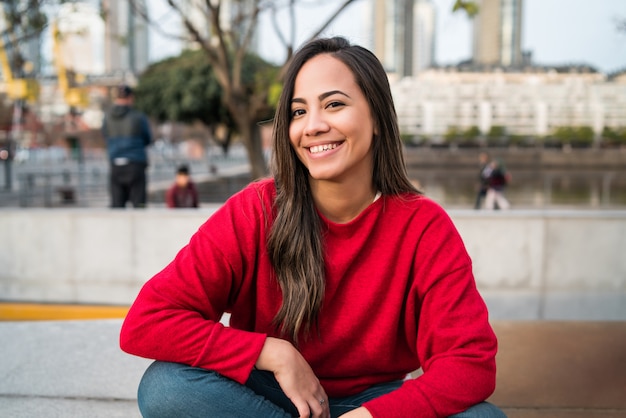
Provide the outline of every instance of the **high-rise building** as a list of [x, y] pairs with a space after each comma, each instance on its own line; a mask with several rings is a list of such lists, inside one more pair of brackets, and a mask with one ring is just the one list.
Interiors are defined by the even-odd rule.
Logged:
[[374, 52], [379, 58], [388, 72], [393, 73], [400, 77], [412, 76], [433, 65], [434, 47], [435, 16], [433, 4], [429, 0], [375, 0], [374, 11]]
[[110, 74], [118, 72], [129, 73], [135, 75], [143, 71], [149, 63], [149, 45], [148, 28], [144, 18], [140, 15], [139, 10], [147, 10], [145, 0], [136, 0], [132, 2], [123, 0], [102, 0], [102, 5], [107, 15], [105, 31], [105, 71]]
[[53, 56], [55, 74], [61, 68], [85, 75], [99, 75], [105, 72], [103, 56], [104, 32], [105, 25], [95, 6], [90, 4], [77, 2], [78, 3], [66, 3], [62, 5], [58, 13], [58, 17], [55, 22], [59, 33], [58, 38], [51, 32], [52, 44], [59, 43], [59, 56]]
[[430, 0], [417, 0], [414, 5], [413, 47], [413, 75], [419, 72], [426, 70], [434, 65], [436, 17], [435, 9]]
[[497, 66], [510, 67], [521, 66], [523, 59], [521, 45], [522, 13], [523, 0], [479, 0], [479, 14], [474, 18], [473, 51], [473, 60], [475, 64], [487, 66]]

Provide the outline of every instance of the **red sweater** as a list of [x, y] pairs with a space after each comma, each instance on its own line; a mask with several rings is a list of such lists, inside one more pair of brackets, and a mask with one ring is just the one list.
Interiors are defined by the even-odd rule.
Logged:
[[[327, 283], [319, 324], [320, 335], [300, 340], [300, 349], [331, 398], [358, 393], [373, 384], [404, 378], [408, 373], [422, 367], [423, 375], [405, 382], [400, 389], [364, 404], [374, 417], [446, 417], [486, 399], [495, 389], [496, 338], [488, 322], [487, 309], [475, 286], [470, 259], [458, 233], [444, 210], [428, 198], [408, 194], [400, 197], [382, 196], [348, 224], [337, 224], [324, 219]], [[245, 383], [259, 355], [266, 336], [278, 336], [271, 323], [281, 303], [281, 293], [267, 255], [266, 240], [272, 222], [271, 209], [275, 191], [273, 180], [265, 180], [252, 184], [231, 198], [203, 224], [169, 265], [145, 284], [127, 315], [121, 331], [121, 348], [129, 353], [153, 359], [183, 363], [216, 371], [240, 383]], [[230, 328], [223, 326], [219, 321], [224, 312], [231, 312]]]

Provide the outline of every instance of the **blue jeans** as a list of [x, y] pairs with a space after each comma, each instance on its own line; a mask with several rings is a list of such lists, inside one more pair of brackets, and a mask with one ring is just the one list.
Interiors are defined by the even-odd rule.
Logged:
[[[217, 417], [222, 418], [290, 418], [298, 416], [296, 408], [281, 390], [272, 373], [264, 371], [253, 370], [246, 384], [242, 385], [215, 372], [175, 363], [153, 362], [146, 371], [140, 383], [138, 393], [138, 405], [143, 417], [148, 418], [194, 417], [203, 418]], [[328, 398], [332, 418], [336, 418], [349, 411], [358, 408], [365, 402], [395, 390], [402, 385], [403, 381], [395, 381], [374, 386], [357, 395], [341, 398]], [[454, 418], [507, 418], [495, 405], [483, 402], [459, 414], [454, 415]]]

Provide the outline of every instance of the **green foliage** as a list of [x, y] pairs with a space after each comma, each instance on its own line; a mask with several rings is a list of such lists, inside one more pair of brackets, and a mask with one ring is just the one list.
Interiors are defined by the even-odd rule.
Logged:
[[178, 57], [170, 58], [151, 65], [139, 78], [136, 97], [136, 106], [151, 117], [161, 122], [169, 121], [189, 123], [199, 120], [208, 125], [218, 122], [225, 117], [220, 101], [221, 90], [215, 79], [211, 68], [205, 55], [199, 51], [185, 51]]
[[489, 138], [501, 138], [505, 136], [506, 134], [506, 130], [505, 126], [493, 125], [490, 129], [486, 135]]
[[507, 144], [509, 137], [504, 126], [492, 125], [486, 135], [486, 142], [488, 146], [502, 146]]
[[[218, 82], [206, 55], [202, 50], [195, 51], [184, 51], [180, 56], [167, 59], [151, 65], [139, 78], [136, 97], [136, 106], [152, 118], [162, 122], [169, 121], [187, 123], [199, 121], [208, 126], [222, 123], [235, 131], [235, 125], [231, 116], [222, 102], [222, 88]], [[255, 55], [249, 54], [244, 61], [242, 80], [246, 93], [250, 94], [262, 88], [268, 89], [268, 80], [276, 69]]]
[[48, 25], [48, 18], [41, 8], [46, 3], [42, 0], [32, 0], [22, 2], [14, 1], [2, 2], [4, 17], [4, 22], [7, 31], [14, 34], [19, 33], [27, 37], [35, 34], [39, 34]]
[[449, 126], [444, 134], [444, 138], [445, 142], [449, 143], [453, 143], [462, 135], [462, 131], [456, 126]]
[[405, 133], [401, 133], [400, 137], [402, 142], [407, 146], [412, 146], [416, 145], [414, 141], [414, 135], [412, 134]]
[[454, 3], [452, 12], [456, 12], [462, 10], [467, 14], [469, 18], [475, 17], [479, 12], [479, 7], [477, 3], [478, 2], [470, 1], [456, 0], [455, 5]]
[[477, 125], [476, 127], [475, 125], [468, 128], [463, 132], [463, 136], [467, 139], [474, 139], [478, 138], [481, 134], [481, 132]]
[[574, 147], [585, 147], [589, 146], [593, 143], [594, 135], [593, 129], [588, 126], [571, 127], [571, 126], [556, 127], [552, 136], [554, 139], [562, 144], [568, 144]]
[[626, 145], [626, 127], [624, 127], [613, 129], [609, 127], [605, 126], [602, 133], [602, 141], [603, 145], [610, 146], [617, 146]]
[[464, 130], [456, 126], [449, 126], [447, 130], [444, 134], [444, 138], [445, 142], [449, 144], [453, 144], [462, 147], [471, 147], [478, 146], [479, 142], [478, 140], [481, 134], [480, 129], [476, 126], [472, 126]]

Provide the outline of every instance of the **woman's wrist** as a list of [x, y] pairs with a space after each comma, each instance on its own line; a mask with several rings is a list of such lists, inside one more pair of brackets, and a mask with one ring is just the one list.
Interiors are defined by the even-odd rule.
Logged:
[[275, 372], [285, 363], [289, 355], [289, 352], [294, 349], [288, 341], [273, 337], [267, 337], [257, 360], [255, 364], [255, 368], [268, 371]]

